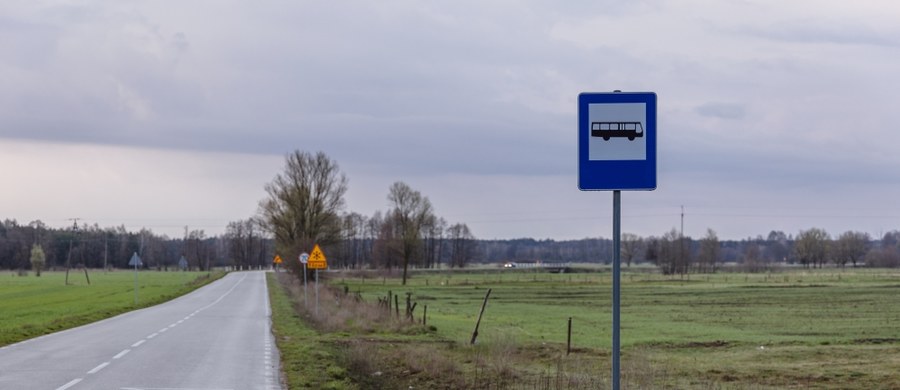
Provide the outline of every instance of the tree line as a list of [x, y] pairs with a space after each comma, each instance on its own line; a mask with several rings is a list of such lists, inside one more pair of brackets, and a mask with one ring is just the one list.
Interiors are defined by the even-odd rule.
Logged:
[[[128, 261], [133, 253], [140, 253], [145, 269], [177, 270], [180, 258], [184, 257], [190, 270], [199, 270], [227, 266], [243, 269], [269, 267], [276, 252], [274, 239], [257, 218], [230, 222], [222, 236], [207, 236], [203, 230], [186, 230], [184, 237], [173, 239], [144, 228], [136, 232], [127, 231], [124, 226], [101, 228], [97, 225], [74, 225], [69, 228], [50, 228], [39, 220], [24, 224], [8, 219], [0, 222], [0, 268], [29, 270], [35, 244], [42, 250], [44, 269], [60, 269], [67, 266], [97, 268], [129, 268]], [[683, 237], [673, 229], [659, 236], [642, 237], [628, 233], [623, 234], [621, 244], [621, 261], [625, 267], [640, 263], [654, 264], [664, 273], [713, 272], [726, 263], [737, 264], [749, 271], [765, 270], [775, 264], [792, 264], [808, 267], [839, 266], [900, 267], [900, 231], [890, 231], [875, 239], [866, 233], [849, 231], [833, 236], [816, 227], [791, 235], [772, 230], [767, 236], [750, 237], [740, 240], [720, 240], [711, 228], [703, 238]], [[612, 259], [612, 240], [603, 238], [588, 238], [577, 240], [538, 240], [530, 238], [503, 240], [477, 240], [464, 223], [448, 224], [446, 220], [431, 213], [425, 218], [410, 252], [408, 267], [419, 268], [464, 267], [473, 262], [501, 264], [507, 262], [610, 263]], [[340, 225], [337, 241], [326, 247], [330, 267], [354, 269], [402, 269], [404, 261], [403, 230], [397, 222], [393, 209], [375, 212], [370, 218], [355, 212], [340, 213], [336, 220]], [[285, 262], [297, 264], [296, 256], [283, 252]]]
[[[449, 224], [444, 218], [437, 216], [428, 197], [401, 181], [394, 182], [388, 190], [386, 198], [391, 206], [388, 210], [376, 211], [370, 218], [355, 212], [345, 212], [344, 196], [348, 187], [348, 180], [335, 161], [322, 152], [312, 153], [297, 150], [287, 155], [284, 170], [265, 186], [267, 197], [260, 202], [259, 213], [250, 219], [270, 233], [274, 241], [275, 251], [284, 257], [292, 259], [311, 249], [314, 244], [320, 245], [326, 253], [330, 267], [400, 269], [404, 285], [410, 268], [464, 267], [475, 258], [475, 237], [465, 223]], [[302, 272], [298, 262], [287, 261], [285, 265], [299, 276]]]
[[[220, 236], [207, 236], [203, 230], [190, 230], [186, 228], [183, 238], [173, 238], [155, 233], [150, 229], [142, 229], [136, 232], [127, 230], [124, 226], [102, 228], [96, 224], [80, 224], [76, 222], [69, 228], [51, 228], [38, 219], [23, 225], [12, 219], [0, 221], [0, 268], [26, 270], [77, 268], [83, 267], [100, 269], [129, 268], [128, 262], [135, 253], [139, 254], [144, 268], [164, 271], [180, 269], [180, 260], [184, 258], [188, 270], [208, 270], [213, 267], [231, 266], [245, 268], [260, 268], [271, 264], [271, 241], [263, 235], [257, 226], [249, 226], [234, 222], [227, 227], [226, 233]], [[31, 263], [37, 252], [41, 253], [39, 267]]]
[[[714, 272], [725, 263], [736, 264], [749, 271], [762, 271], [776, 264], [792, 264], [805, 267], [845, 266], [900, 267], [900, 231], [890, 231], [875, 239], [865, 232], [847, 231], [834, 236], [819, 228], [811, 228], [792, 235], [779, 231], [772, 231], [766, 236], [749, 237], [741, 240], [720, 240], [714, 230], [708, 229], [704, 237], [697, 239], [682, 235], [674, 228], [658, 236], [641, 237], [630, 233], [622, 234], [620, 256], [623, 266], [629, 267], [634, 264], [647, 263], [655, 265], [665, 274], [676, 274]], [[600, 238], [587, 238], [579, 240], [558, 241], [526, 239], [477, 241], [476, 260], [487, 263], [520, 262], [580, 262], [609, 264], [612, 260], [612, 240]]]
[[[436, 213], [428, 197], [399, 180], [388, 188], [386, 199], [390, 207], [368, 216], [344, 210], [348, 181], [336, 162], [322, 152], [312, 153], [297, 150], [287, 155], [284, 168], [265, 188], [267, 196], [259, 202], [258, 213], [244, 220], [229, 222], [223, 235], [207, 236], [203, 230], [185, 230], [182, 238], [173, 238], [145, 229], [135, 232], [127, 231], [124, 226], [102, 228], [95, 224], [74, 224], [69, 228], [50, 228], [38, 219], [23, 225], [8, 219], [0, 222], [0, 268], [26, 270], [36, 267], [54, 269], [62, 267], [126, 268], [133, 253], [139, 253], [146, 269], [168, 270], [179, 267], [180, 259], [184, 258], [189, 269], [203, 270], [225, 266], [245, 269], [269, 267], [276, 253], [285, 261], [282, 265], [300, 275], [299, 255], [318, 243], [327, 253], [330, 268], [401, 270], [404, 284], [410, 268], [465, 267], [471, 263], [536, 262], [568, 262], [609, 263], [612, 259], [612, 241], [603, 238], [557, 241], [525, 238], [510, 240], [478, 240], [465, 223], [450, 223]], [[773, 230], [765, 237], [721, 241], [712, 228], [700, 239], [684, 236], [673, 228], [661, 235], [644, 237], [627, 233], [621, 239], [621, 260], [626, 267], [639, 263], [651, 263], [667, 274], [683, 274], [691, 272], [715, 272], [723, 263], [737, 263], [752, 271], [784, 263], [820, 268], [826, 264], [883, 267], [900, 267], [900, 231], [891, 231], [874, 240], [868, 233], [849, 231], [833, 236], [818, 228], [801, 230], [796, 236]]]

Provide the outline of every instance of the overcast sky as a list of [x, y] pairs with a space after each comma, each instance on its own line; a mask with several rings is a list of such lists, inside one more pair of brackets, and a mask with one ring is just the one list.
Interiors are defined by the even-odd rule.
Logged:
[[24, 223], [39, 219], [52, 226], [70, 225], [72, 217], [103, 226], [143, 227], [178, 237], [186, 226], [218, 235], [228, 222], [253, 216], [266, 184], [282, 169], [285, 154], [293, 150], [323, 151], [336, 160], [350, 179], [346, 210], [368, 215], [388, 208], [387, 189], [395, 181], [403, 181], [430, 198], [438, 214], [452, 222], [466, 222], [478, 238], [538, 238], [571, 239], [611, 235], [612, 195], [607, 192], [580, 192], [577, 187], [577, 95], [583, 91], [650, 91], [658, 93], [658, 190], [623, 193], [623, 231], [657, 236], [679, 225], [683, 204], [685, 234], [700, 238], [711, 227], [722, 238], [738, 238], [819, 227], [834, 235], [854, 229], [877, 235], [900, 227], [900, 3], [893, 1], [299, 1], [11, 1], [0, 3], [0, 216]]

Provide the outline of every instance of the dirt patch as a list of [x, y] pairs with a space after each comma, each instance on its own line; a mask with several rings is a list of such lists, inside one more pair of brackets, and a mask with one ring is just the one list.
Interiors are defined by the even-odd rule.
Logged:
[[889, 344], [900, 343], [900, 338], [864, 338], [862, 339], [857, 339], [853, 340], [853, 344]]
[[[755, 289], [785, 289], [808, 288], [820, 288], [831, 287], [830, 285], [824, 284], [789, 284], [785, 285], [770, 285], [772, 286], [764, 285], [753, 285], [741, 286], [738, 288]], [[797, 283], [803, 283], [798, 281]]]
[[700, 342], [692, 342], [684, 344], [684, 347], [691, 348], [720, 348], [729, 346], [729, 342], [722, 340], [714, 340], [716, 341]]
[[716, 340], [712, 341], [698, 341], [683, 343], [652, 343], [647, 345], [652, 348], [669, 349], [689, 349], [712, 348], [723, 348], [731, 346], [729, 342], [722, 340]]

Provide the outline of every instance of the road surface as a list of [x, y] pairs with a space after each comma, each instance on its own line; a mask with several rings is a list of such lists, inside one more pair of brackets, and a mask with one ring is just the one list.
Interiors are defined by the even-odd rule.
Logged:
[[95, 323], [0, 348], [0, 389], [102, 390], [268, 390], [281, 389], [279, 382], [279, 359], [270, 328], [270, 311], [264, 271], [254, 272], [235, 272], [192, 293], [160, 305], [128, 313]]

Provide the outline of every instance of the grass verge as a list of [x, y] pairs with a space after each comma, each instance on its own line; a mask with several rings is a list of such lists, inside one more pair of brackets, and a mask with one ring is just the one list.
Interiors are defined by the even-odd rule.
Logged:
[[66, 285], [64, 272], [46, 272], [40, 277], [20, 277], [11, 272], [8, 277], [0, 277], [0, 313], [4, 313], [0, 325], [0, 347], [35, 337], [87, 324], [134, 310], [159, 304], [190, 292], [224, 276], [225, 272], [214, 272], [210, 274], [205, 272], [164, 272], [142, 271], [138, 279], [138, 304], [134, 304], [134, 275], [130, 272], [91, 272], [91, 285], [78, 273], [70, 274], [70, 284]]
[[278, 274], [268, 273], [267, 275], [272, 313], [273, 331], [280, 354], [283, 377], [288, 389], [357, 389], [347, 375], [346, 371], [341, 365], [333, 347], [326, 337], [320, 334], [305, 322], [297, 308], [303, 305], [290, 290], [290, 283], [286, 286], [278, 282]]

